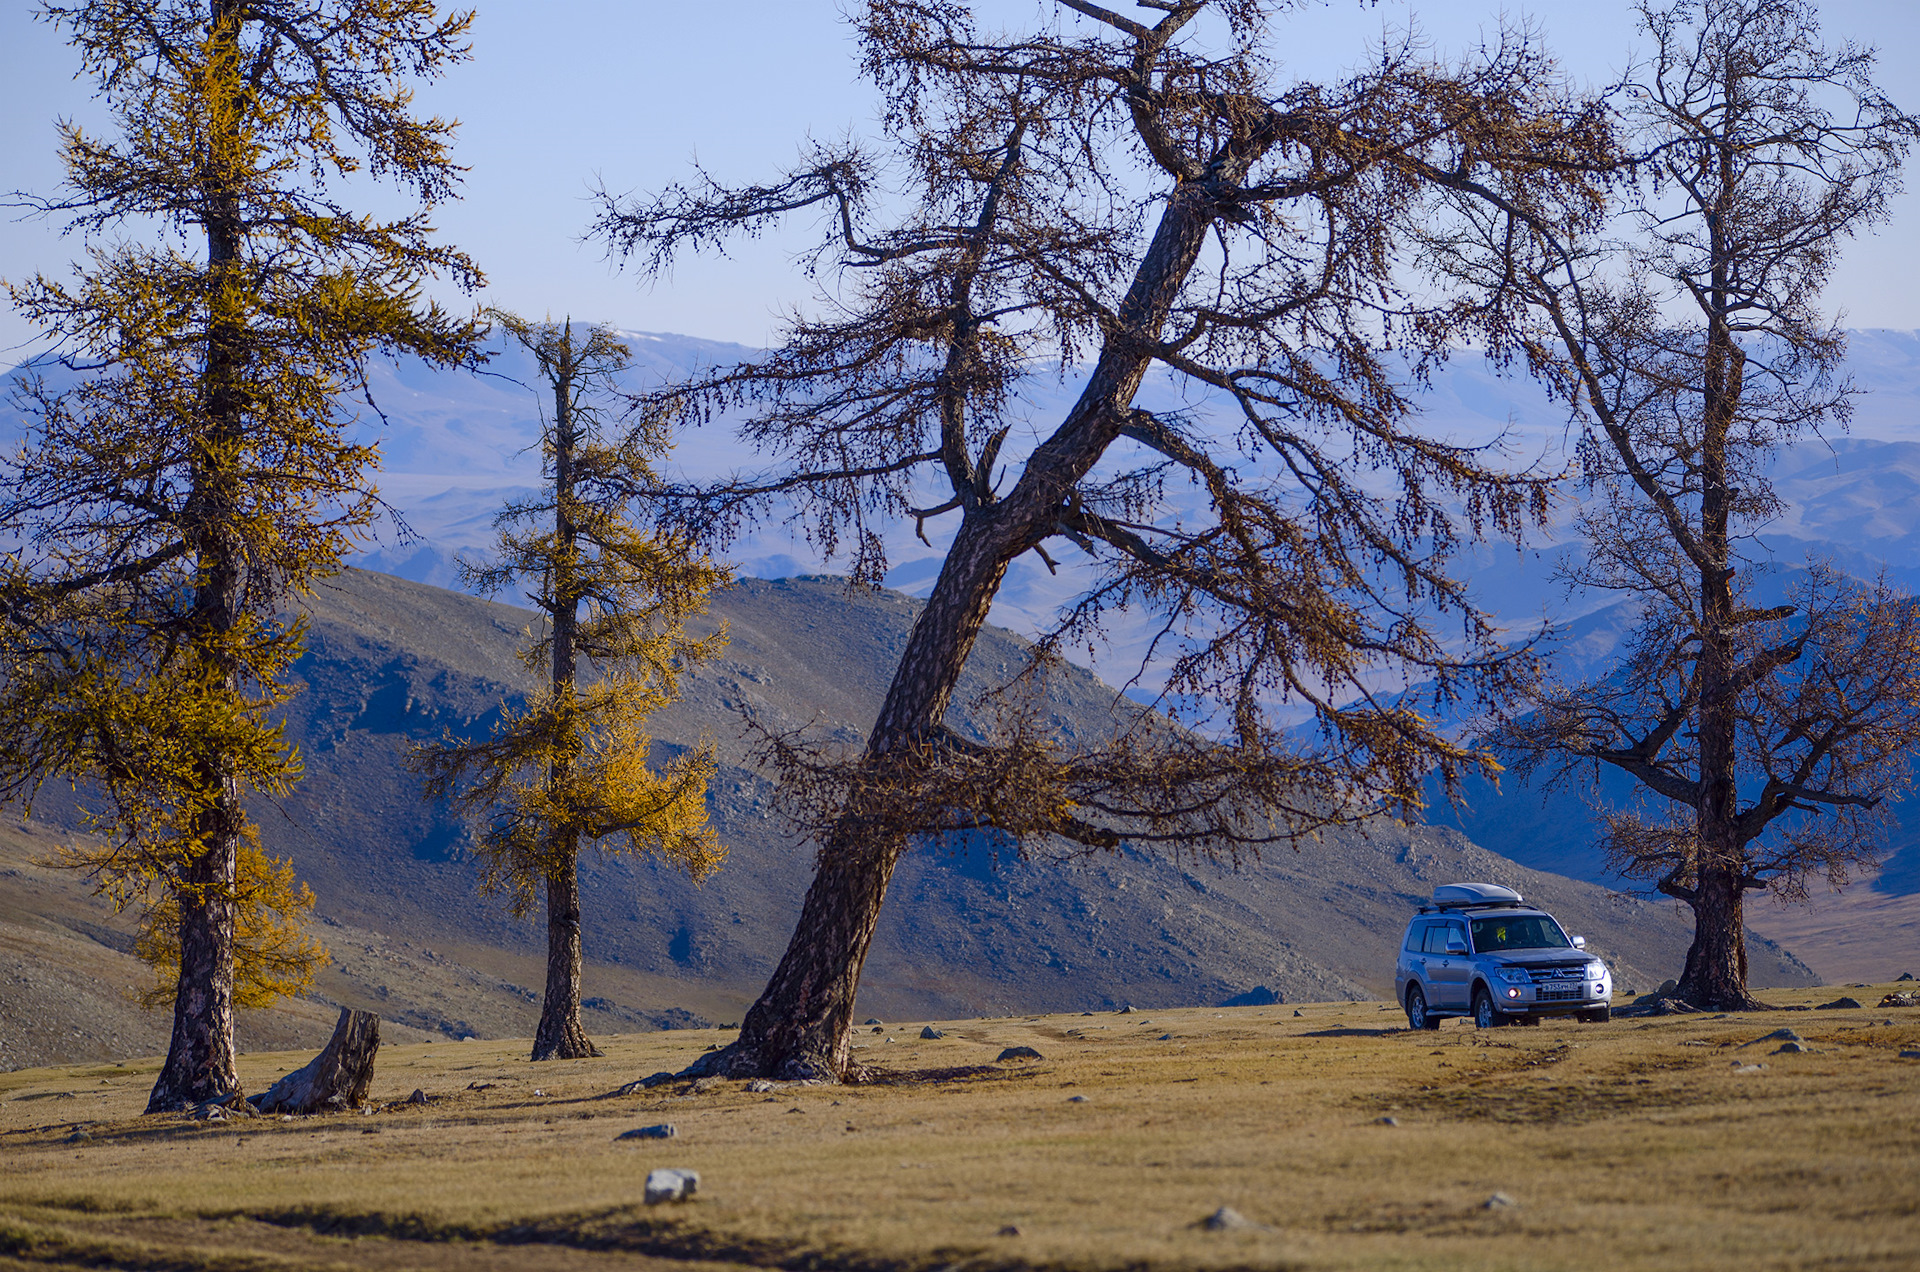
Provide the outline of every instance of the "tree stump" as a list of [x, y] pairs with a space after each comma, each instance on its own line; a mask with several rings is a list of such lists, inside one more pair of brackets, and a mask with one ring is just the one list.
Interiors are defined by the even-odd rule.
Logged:
[[379, 1017], [373, 1013], [343, 1008], [332, 1037], [319, 1055], [301, 1069], [286, 1074], [267, 1091], [250, 1099], [263, 1113], [303, 1114], [352, 1108], [364, 1103], [370, 1088], [379, 1040]]

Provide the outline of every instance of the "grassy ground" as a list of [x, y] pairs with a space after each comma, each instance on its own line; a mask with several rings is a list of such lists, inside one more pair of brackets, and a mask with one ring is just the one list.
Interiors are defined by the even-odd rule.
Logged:
[[[1420, 1036], [1380, 1003], [958, 1021], [923, 1042], [918, 1021], [862, 1032], [863, 1056], [900, 1080], [859, 1087], [666, 1086], [632, 1096], [610, 1094], [631, 1079], [689, 1062], [718, 1031], [657, 1033], [604, 1039], [605, 1059], [531, 1065], [521, 1043], [436, 1043], [383, 1049], [372, 1113], [213, 1125], [139, 1114], [156, 1062], [0, 1073], [0, 1267], [89, 1266], [145, 1269], [839, 1267], [868, 1269], [1153, 1268], [1909, 1268], [1920, 1266], [1920, 1059], [1920, 1009], [1874, 1009], [1886, 987], [1771, 993], [1781, 1003], [1813, 1004], [1847, 991], [1868, 1008], [1719, 1017], [1687, 1016], [1477, 1032], [1461, 1020]], [[649, 1208], [639, 1204], [645, 1172], [665, 1165], [702, 1173], [696, 1202]], [[241, 1064], [250, 1091], [305, 1055], [251, 1054]], [[616, 1141], [618, 1132], [661, 1121], [678, 1127], [673, 1141]], [[1782, 1055], [1763, 1034], [1794, 1027], [1810, 1050]], [[1212, 1231], [1200, 1221], [1225, 1205], [1249, 1226]], [[1001, 1048], [1035, 1047], [1042, 1060], [995, 1064]], [[397, 1104], [418, 1087], [434, 1098], [427, 1106]]]

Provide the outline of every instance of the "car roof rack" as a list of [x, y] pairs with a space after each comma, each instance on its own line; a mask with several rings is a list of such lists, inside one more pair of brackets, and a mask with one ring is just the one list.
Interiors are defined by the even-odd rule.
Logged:
[[1431, 904], [1418, 907], [1420, 913], [1453, 911], [1475, 909], [1517, 908], [1525, 903], [1519, 892], [1501, 885], [1479, 882], [1466, 882], [1435, 886]]

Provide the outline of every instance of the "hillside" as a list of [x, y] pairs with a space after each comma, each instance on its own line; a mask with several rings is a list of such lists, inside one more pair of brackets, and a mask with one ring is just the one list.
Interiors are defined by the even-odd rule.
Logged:
[[[1378, 825], [1371, 834], [1338, 833], [1232, 871], [1200, 861], [1153, 858], [1132, 851], [1062, 862], [994, 860], [982, 851], [916, 851], [899, 869], [868, 965], [859, 1012], [889, 1018], [1211, 1004], [1264, 987], [1290, 1001], [1373, 997], [1387, 991], [1395, 942], [1411, 906], [1438, 882], [1470, 876], [1510, 884], [1546, 904], [1619, 964], [1623, 988], [1644, 988], [1678, 972], [1689, 930], [1672, 906], [1620, 897], [1596, 886], [1527, 869], [1476, 847], [1452, 830]], [[451, 728], [478, 730], [527, 681], [512, 652], [532, 613], [372, 572], [349, 570], [312, 599], [310, 651], [296, 669], [306, 688], [286, 709], [289, 732], [305, 754], [309, 776], [283, 806], [257, 809], [268, 848], [291, 856], [316, 893], [322, 933], [337, 960], [316, 989], [322, 1001], [371, 1007], [396, 1024], [440, 1036], [527, 1036], [536, 1016], [543, 931], [475, 893], [463, 825], [422, 800], [402, 761], [407, 748]], [[764, 982], [790, 934], [810, 872], [811, 854], [770, 811], [768, 782], [751, 768], [739, 721], [745, 708], [776, 727], [809, 723], [848, 743], [862, 738], [918, 604], [893, 592], [851, 593], [839, 579], [744, 580], [715, 603], [733, 638], [725, 658], [692, 677], [685, 699], [655, 721], [661, 746], [688, 743], [705, 731], [719, 739], [723, 762], [709, 806], [730, 858], [703, 887], [653, 863], [593, 858], [584, 867], [587, 1028], [600, 1034], [735, 1018]], [[1111, 727], [1114, 693], [1071, 666], [1054, 679], [1049, 699], [1057, 728], [1086, 735]], [[963, 704], [1025, 651], [1017, 637], [989, 628], [956, 699]], [[1816, 978], [1776, 947], [1754, 946], [1756, 985], [1809, 984]], [[74, 934], [105, 926], [73, 879], [50, 876]], [[0, 894], [33, 911], [8, 877]], [[36, 814], [58, 821], [62, 810], [50, 799]], [[0, 1011], [17, 990], [0, 985]]]

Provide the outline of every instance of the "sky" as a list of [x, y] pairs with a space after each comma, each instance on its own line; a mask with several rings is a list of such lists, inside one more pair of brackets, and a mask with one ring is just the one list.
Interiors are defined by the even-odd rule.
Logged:
[[[473, 60], [419, 93], [420, 109], [461, 120], [457, 158], [468, 167], [464, 198], [437, 215], [446, 238], [474, 256], [489, 279], [482, 302], [534, 316], [552, 314], [757, 345], [768, 342], [782, 314], [811, 298], [811, 286], [793, 263], [809, 224], [739, 249], [727, 260], [687, 262], [651, 288], [610, 266], [600, 245], [582, 241], [598, 183], [617, 191], [649, 191], [685, 177], [695, 156], [723, 181], [758, 180], [792, 159], [803, 138], [874, 132], [876, 96], [858, 78], [854, 41], [836, 0], [548, 0], [479, 0]], [[1282, 21], [1277, 47], [1292, 75], [1323, 79], [1357, 63], [1384, 32], [1415, 24], [1442, 55], [1465, 53], [1497, 31], [1501, 15], [1534, 23], [1577, 80], [1602, 83], [1624, 67], [1637, 40], [1628, 3], [1617, 0], [1525, 4], [1499, 0], [1306, 0]], [[0, 2], [0, 190], [54, 191], [60, 179], [52, 121], [62, 115], [96, 123], [102, 114], [56, 29], [34, 19], [31, 0]], [[1877, 237], [1851, 245], [1827, 297], [1853, 327], [1920, 328], [1920, 195], [1906, 195]], [[1881, 84], [1908, 110], [1920, 112], [1920, 5], [1911, 0], [1831, 0], [1820, 7], [1828, 43], [1852, 38], [1881, 48]], [[0, 210], [0, 278], [64, 273], [79, 247], [52, 223]], [[975, 9], [1007, 26], [1054, 20], [1055, 5], [1039, 0], [981, 0]], [[33, 351], [31, 327], [0, 301], [0, 365]]]

